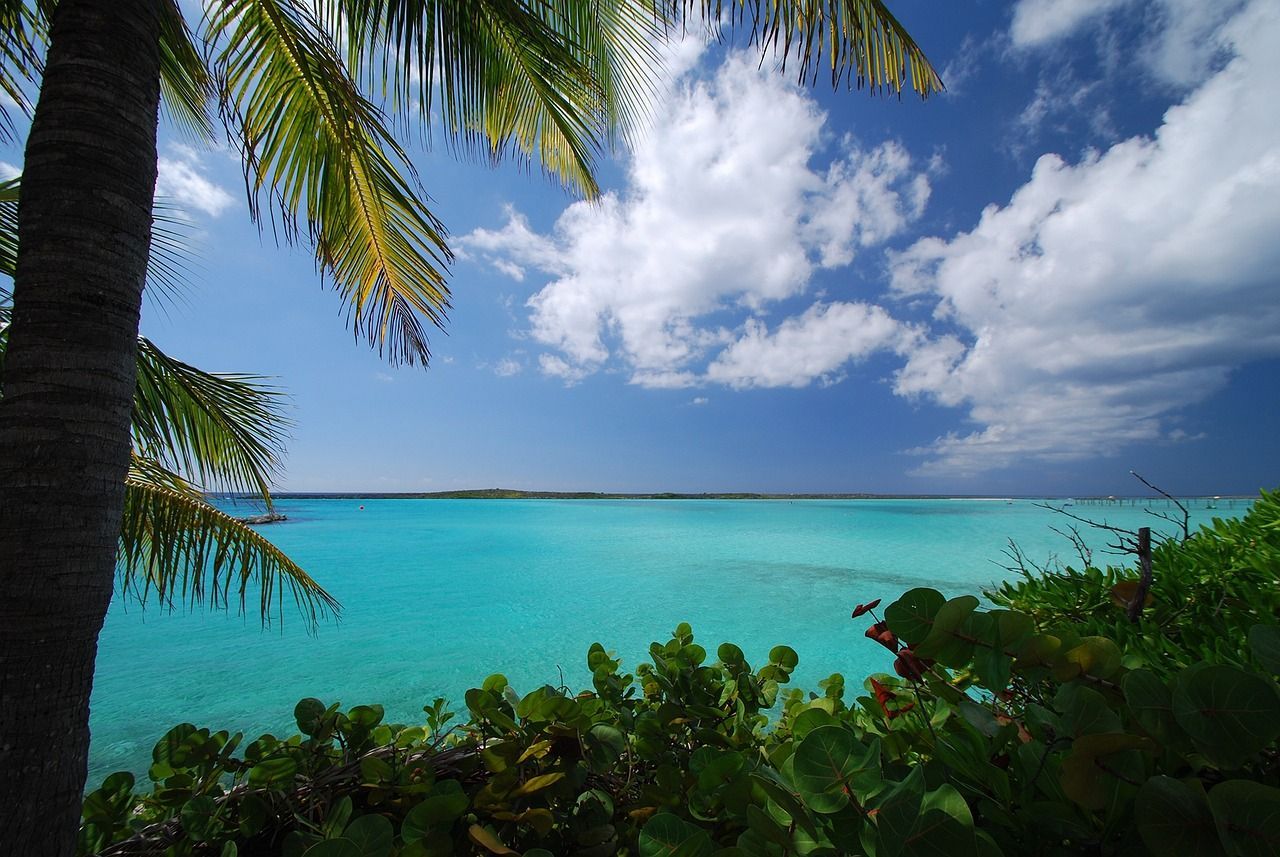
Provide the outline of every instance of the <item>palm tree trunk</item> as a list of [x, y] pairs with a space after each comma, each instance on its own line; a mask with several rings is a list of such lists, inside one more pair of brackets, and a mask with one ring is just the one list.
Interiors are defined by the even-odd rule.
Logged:
[[149, 246], [155, 179], [159, 65], [160, 0], [59, 0], [54, 15], [44, 77], [26, 149], [19, 213], [19, 253], [0, 411], [0, 773], [0, 854], [72, 855], [87, 768], [88, 708], [98, 638], [112, 590], [130, 441], [129, 424], [141, 295]]

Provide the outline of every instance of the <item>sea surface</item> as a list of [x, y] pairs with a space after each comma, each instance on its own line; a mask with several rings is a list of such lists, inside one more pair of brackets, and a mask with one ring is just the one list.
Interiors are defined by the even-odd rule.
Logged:
[[[162, 609], [114, 600], [101, 636], [91, 714], [90, 789], [112, 770], [132, 770], [143, 779], [155, 740], [180, 721], [247, 733], [293, 734], [292, 707], [303, 696], [352, 705], [380, 702], [393, 722], [422, 722], [422, 706], [442, 696], [464, 713], [463, 694], [493, 672], [503, 672], [522, 694], [546, 683], [590, 687], [584, 655], [597, 640], [633, 667], [681, 621], [691, 622], [697, 640], [711, 653], [724, 640], [738, 643], [753, 663], [761, 663], [771, 646], [785, 642], [801, 656], [792, 684], [810, 689], [832, 672], [842, 672], [854, 687], [869, 673], [891, 669], [886, 651], [862, 637], [867, 621], [849, 619], [853, 605], [927, 585], [952, 595], [975, 592], [1009, 576], [1005, 551], [1012, 538], [1032, 560], [1079, 563], [1069, 542], [1054, 532], [1073, 523], [1029, 500], [481, 500], [309, 499], [278, 502], [288, 521], [261, 529], [342, 602], [341, 620], [323, 623], [312, 633], [289, 602], [281, 621], [264, 630], [257, 615]], [[1075, 504], [1068, 511], [1128, 528], [1174, 529], [1130, 501], [1101, 505]], [[1193, 524], [1244, 513], [1248, 502], [1220, 500], [1213, 509], [1193, 503]], [[1108, 534], [1085, 529], [1085, 537], [1102, 550]]]

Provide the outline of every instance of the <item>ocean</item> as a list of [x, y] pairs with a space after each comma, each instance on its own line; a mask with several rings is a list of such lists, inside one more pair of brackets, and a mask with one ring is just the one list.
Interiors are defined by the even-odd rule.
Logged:
[[[927, 585], [950, 595], [973, 593], [1007, 576], [1004, 552], [1012, 538], [1032, 560], [1078, 563], [1070, 544], [1052, 530], [1072, 523], [1028, 500], [503, 500], [287, 499], [277, 505], [289, 520], [261, 529], [343, 603], [341, 620], [324, 622], [312, 633], [288, 601], [281, 621], [264, 630], [257, 615], [164, 609], [114, 600], [101, 635], [91, 710], [90, 789], [114, 769], [145, 775], [154, 742], [172, 725], [183, 722], [247, 733], [293, 734], [292, 707], [303, 696], [350, 705], [380, 702], [392, 722], [422, 722], [422, 706], [442, 696], [464, 713], [463, 694], [493, 672], [502, 672], [522, 694], [544, 684], [590, 687], [585, 655], [597, 640], [632, 668], [682, 620], [691, 623], [697, 640], [711, 653], [725, 640], [738, 644], [756, 665], [774, 644], [790, 644], [801, 656], [792, 684], [809, 689], [835, 671], [856, 688], [869, 673], [892, 669], [884, 649], [863, 638], [866, 621], [849, 619], [853, 605]], [[1074, 505], [1070, 511], [1127, 528], [1175, 529], [1128, 502], [1123, 505]], [[1244, 513], [1248, 502], [1221, 500], [1212, 508], [1193, 503], [1193, 524]], [[1084, 531], [1092, 547], [1104, 549], [1108, 533]]]

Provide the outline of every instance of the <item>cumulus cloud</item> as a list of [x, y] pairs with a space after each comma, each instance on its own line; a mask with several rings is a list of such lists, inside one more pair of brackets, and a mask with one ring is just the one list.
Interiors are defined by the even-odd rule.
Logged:
[[737, 388], [754, 387], [803, 387], [815, 380], [830, 382], [838, 379], [838, 374], [846, 364], [902, 340], [905, 328], [881, 307], [857, 302], [838, 302], [828, 304], [816, 303], [799, 316], [787, 319], [772, 333], [758, 320], [748, 321], [744, 335], [718, 355], [708, 368], [707, 379]]
[[[573, 384], [615, 360], [628, 369], [630, 382], [649, 387], [685, 387], [718, 380], [746, 386], [746, 350], [761, 332], [745, 320], [782, 300], [805, 292], [815, 271], [848, 265], [862, 252], [902, 233], [922, 213], [929, 196], [928, 168], [917, 168], [903, 147], [891, 141], [868, 149], [849, 139], [831, 140], [824, 133], [825, 115], [812, 98], [779, 75], [760, 70], [754, 57], [732, 53], [711, 79], [680, 81], [669, 106], [630, 154], [627, 191], [567, 207], [548, 235], [535, 231], [518, 211], [509, 208], [502, 228], [476, 230], [458, 240], [465, 253], [520, 280], [532, 269], [552, 279], [528, 300], [531, 339], [551, 350], [539, 358], [542, 371]], [[706, 362], [727, 345], [738, 350], [724, 356], [715, 376], [703, 374]], [[692, 68], [686, 52], [680, 54], [681, 68]]]
[[1182, 102], [1169, 110], [1154, 137], [1129, 139], [1071, 165], [1056, 155], [1041, 156], [1029, 179], [1004, 206], [989, 207], [971, 232], [919, 241], [893, 260], [893, 287], [898, 294], [931, 301], [937, 323], [954, 334], [922, 338], [906, 351], [909, 359], [894, 381], [898, 392], [968, 407], [975, 431], [948, 435], [926, 449], [925, 473], [973, 473], [1027, 459], [1066, 459], [1115, 451], [1128, 442], [1171, 438], [1168, 415], [1221, 389], [1233, 368], [1249, 360], [1280, 355], [1280, 158], [1280, 113], [1274, 109], [1274, 82], [1280, 75], [1280, 8], [1263, 0], [1240, 14], [1221, 30], [1217, 40], [1234, 48], [1235, 57]]
[[1010, 35], [1014, 45], [1022, 48], [1039, 46], [1071, 35], [1085, 24], [1124, 4], [1130, 0], [1019, 0], [1014, 10], [1010, 31]]
[[173, 143], [158, 160], [157, 196], [169, 198], [185, 209], [200, 211], [212, 217], [217, 217], [235, 203], [229, 193], [205, 175], [202, 156], [196, 149]]
[[1017, 49], [1041, 49], [1107, 20], [1110, 14], [1128, 8], [1149, 16], [1152, 20], [1137, 50], [1137, 56], [1147, 71], [1166, 83], [1186, 87], [1199, 82], [1209, 71], [1213, 63], [1230, 46], [1220, 38], [1222, 25], [1243, 6], [1242, 0], [1154, 0], [1150, 3], [1139, 3], [1135, 0], [1018, 0], [1013, 12], [1009, 33], [1011, 44]]

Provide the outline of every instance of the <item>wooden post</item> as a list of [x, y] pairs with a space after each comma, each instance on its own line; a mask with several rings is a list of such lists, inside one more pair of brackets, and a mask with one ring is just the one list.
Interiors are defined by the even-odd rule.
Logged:
[[1138, 555], [1141, 574], [1139, 582], [1132, 600], [1128, 603], [1127, 612], [1130, 623], [1137, 623], [1144, 606], [1152, 581], [1151, 531], [1149, 527], [1141, 527], [1138, 532]]

